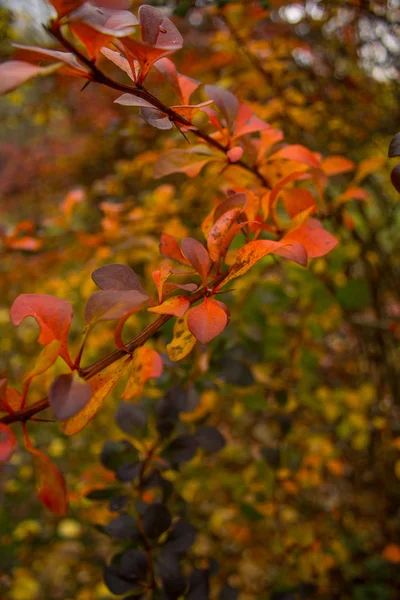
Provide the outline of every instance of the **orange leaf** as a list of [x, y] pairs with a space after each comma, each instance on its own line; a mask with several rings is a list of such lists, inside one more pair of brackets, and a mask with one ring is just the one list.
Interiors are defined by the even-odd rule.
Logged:
[[163, 232], [161, 235], [160, 248], [160, 253], [166, 258], [188, 265], [190, 264], [189, 262], [183, 254], [180, 248], [176, 239], [172, 236], [168, 234]]
[[[159, 302], [161, 303], [163, 298], [163, 290], [164, 284], [172, 273], [171, 268], [164, 265], [162, 265], [161, 268], [156, 270], [152, 272], [152, 276], [154, 281], [157, 288]], [[175, 245], [179, 248], [178, 244]], [[166, 235], [165, 233], [161, 236]]]
[[320, 159], [317, 154], [312, 152], [307, 148], [301, 145], [288, 145], [275, 153], [269, 157], [268, 161], [282, 159], [290, 160], [306, 164], [306, 165], [317, 168], [320, 167]]
[[185, 118], [191, 122], [194, 115], [195, 114], [204, 107], [212, 103], [212, 101], [207, 101], [194, 105], [179, 105], [171, 106], [171, 109], [181, 116]]
[[184, 238], [181, 244], [183, 253], [197, 272], [199, 273], [204, 285], [206, 285], [208, 273], [211, 265], [209, 254], [202, 244], [193, 238]]
[[316, 207], [315, 199], [313, 195], [309, 190], [300, 188], [290, 188], [292, 189], [282, 190], [281, 192], [283, 203], [286, 211], [291, 218], [293, 218], [304, 210], [311, 207]]
[[22, 397], [20, 393], [16, 390], [7, 386], [7, 380], [3, 378], [0, 382], [0, 411], [5, 411], [11, 413], [18, 411], [22, 408]]
[[207, 245], [209, 253], [213, 261], [217, 262], [220, 258], [225, 256], [234, 237], [242, 225], [237, 222], [238, 217], [242, 212], [242, 208], [234, 208], [224, 213], [216, 222], [215, 222], [208, 235], [207, 240]]
[[322, 160], [320, 167], [324, 173], [328, 176], [333, 176], [338, 174], [345, 173], [355, 170], [355, 163], [347, 158], [340, 156], [331, 156]]
[[328, 231], [324, 230], [322, 225], [317, 219], [309, 219], [306, 223], [294, 229], [285, 234], [281, 241], [284, 242], [297, 242], [303, 245], [307, 252], [308, 258], [314, 258], [324, 256], [336, 246], [338, 242]]
[[254, 114], [250, 108], [246, 104], [242, 103], [239, 107], [238, 111], [236, 115], [234, 126], [234, 133], [233, 140], [244, 135], [270, 129], [270, 125], [265, 122]]
[[151, 378], [156, 377], [160, 377], [163, 371], [163, 363], [160, 355], [154, 350], [148, 347], [139, 347], [133, 353], [131, 365], [131, 373], [122, 396], [123, 399], [130, 399], [139, 395], [140, 395], [146, 382]]
[[400, 546], [396, 544], [388, 544], [384, 549], [382, 553], [383, 558], [389, 562], [393, 563], [394, 564], [399, 564], [400, 562]]
[[7, 425], [0, 423], [0, 462], [7, 462], [11, 456], [14, 451], [17, 441], [15, 434], [13, 432]]
[[71, 23], [70, 28], [73, 33], [82, 43], [84, 45], [91, 60], [95, 60], [98, 56], [103, 47], [107, 45], [112, 40], [113, 36], [111, 35], [102, 33], [94, 29], [85, 23], [77, 22], [75, 23]]
[[184, 316], [176, 320], [173, 330], [173, 337], [170, 343], [166, 347], [169, 359], [175, 362], [186, 357], [192, 350], [195, 345], [197, 340], [189, 330], [188, 328], [187, 321], [188, 312], [186, 312]]
[[14, 302], [11, 308], [10, 314], [11, 320], [14, 325], [19, 325], [26, 317], [31, 316], [37, 321], [40, 327], [40, 334], [38, 340], [40, 344], [46, 345], [55, 340], [61, 341], [60, 355], [67, 363], [69, 366], [73, 366], [67, 348], [67, 338], [73, 315], [72, 307], [69, 302], [49, 295], [41, 294], [21, 294]]
[[199, 82], [178, 73], [174, 64], [170, 59], [165, 57], [158, 60], [155, 64], [155, 66], [170, 83], [175, 91], [180, 97], [182, 104], [188, 104], [191, 96], [195, 90], [200, 86]]
[[101, 407], [104, 400], [117, 383], [126, 367], [131, 361], [131, 356], [126, 356], [121, 359], [102, 372], [92, 378], [88, 382], [92, 390], [92, 397], [83, 409], [78, 413], [61, 424], [61, 429], [65, 435], [73, 435], [81, 431], [95, 416]]
[[51, 511], [59, 515], [66, 515], [68, 508], [68, 498], [66, 484], [63, 476], [47, 455], [28, 444], [26, 449], [31, 453], [33, 460], [33, 465], [36, 477], [36, 485], [41, 502]]
[[158, 306], [154, 307], [148, 309], [148, 311], [159, 314], [166, 314], [175, 316], [180, 317], [184, 315], [190, 305], [189, 300], [184, 296], [179, 295], [167, 299], [163, 303]]
[[[307, 257], [304, 251], [297, 245], [286, 243], [282, 241], [278, 242], [270, 240], [258, 240], [247, 243], [240, 249], [236, 257], [235, 263], [231, 267], [226, 278], [225, 278], [220, 287], [235, 278], [245, 273], [255, 264], [260, 260], [269, 254], [276, 253], [291, 259], [303, 265], [307, 263]], [[284, 253], [284, 246], [288, 247]], [[291, 253], [289, 247], [293, 247]]]
[[200, 304], [190, 309], [187, 321], [188, 327], [191, 333], [203, 344], [210, 342], [224, 330], [228, 322], [228, 317], [226, 311], [214, 301], [204, 297], [204, 301]]

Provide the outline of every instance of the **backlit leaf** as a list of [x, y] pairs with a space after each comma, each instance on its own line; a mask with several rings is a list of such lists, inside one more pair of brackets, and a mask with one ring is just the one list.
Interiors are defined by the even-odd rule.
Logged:
[[172, 50], [176, 50], [182, 47], [183, 43], [183, 38], [175, 26], [162, 10], [156, 8], [148, 5], [142, 5], [139, 9], [138, 13], [139, 17], [142, 39], [144, 43], [154, 47]]
[[183, 316], [189, 307], [190, 303], [188, 299], [184, 296], [177, 295], [167, 299], [161, 304], [155, 307], [149, 308], [148, 311], [159, 314], [165, 314], [172, 315], [178, 317]]
[[196, 271], [200, 274], [203, 284], [207, 284], [207, 278], [211, 263], [209, 255], [207, 251], [201, 243], [192, 238], [184, 238], [181, 244], [182, 250], [185, 256]]
[[306, 164], [306, 165], [317, 168], [320, 167], [320, 160], [318, 156], [307, 148], [301, 145], [288, 145], [275, 153], [271, 156], [269, 158], [270, 161], [282, 159], [290, 160]]
[[81, 5], [84, 0], [49, 0], [55, 9], [57, 13], [59, 18], [64, 16], [77, 9]]
[[330, 156], [324, 159], [323, 159], [320, 166], [323, 172], [328, 176], [332, 176], [343, 173], [346, 173], [354, 170], [356, 166], [354, 162], [342, 156]]
[[241, 103], [238, 110], [235, 118], [234, 127], [234, 132], [233, 139], [252, 133], [263, 131], [270, 128], [270, 125], [255, 115], [250, 108], [245, 103]]
[[17, 441], [16, 437], [12, 430], [6, 425], [0, 422], [0, 462], [7, 462], [11, 456], [14, 451]]
[[210, 153], [199, 153], [193, 148], [188, 150], [173, 149], [159, 158], [154, 167], [154, 177], [157, 179], [175, 173], [183, 173], [192, 178], [197, 176], [205, 165], [206, 166], [209, 162], [217, 160], [223, 160], [223, 156], [220, 156], [212, 152]]
[[58, 375], [52, 383], [49, 390], [49, 402], [53, 412], [59, 421], [64, 421], [72, 417], [82, 410], [89, 401], [92, 395], [92, 389], [90, 385], [74, 373]]
[[52, 340], [58, 340], [61, 342], [60, 355], [71, 366], [71, 361], [68, 353], [67, 344], [67, 338], [73, 315], [72, 307], [69, 302], [53, 296], [42, 294], [21, 294], [14, 302], [11, 308], [10, 314], [11, 320], [14, 325], [19, 325], [26, 317], [31, 316], [37, 321], [40, 327], [40, 334], [38, 340], [40, 344], [45, 345], [49, 344]]
[[5, 94], [13, 90], [29, 80], [37, 76], [46, 74], [48, 72], [48, 68], [35, 65], [26, 62], [14, 60], [15, 61], [10, 61], [0, 64], [0, 95]]
[[329, 232], [325, 230], [320, 222], [315, 219], [309, 219], [306, 223], [296, 228], [291, 230], [282, 238], [281, 242], [297, 242], [304, 246], [305, 249], [309, 258], [314, 258], [323, 256], [332, 250], [336, 246], [338, 242]]
[[29, 380], [43, 373], [50, 368], [60, 354], [61, 344], [60, 340], [53, 340], [43, 349], [36, 360], [35, 364], [32, 370], [25, 376], [25, 381]]
[[63, 62], [74, 69], [80, 70], [86, 74], [87, 72], [74, 55], [70, 52], [48, 49], [50, 48], [43, 48], [35, 46], [27, 46], [19, 44], [14, 44], [14, 47], [23, 52], [24, 57], [28, 60], [32, 59], [41, 61], [46, 60], [59, 62]]
[[63, 476], [47, 455], [32, 446], [27, 445], [27, 450], [32, 454], [33, 463], [36, 479], [36, 486], [41, 502], [50, 510], [59, 515], [66, 515], [68, 508], [68, 498], [66, 484]]
[[204, 297], [204, 301], [189, 310], [187, 321], [189, 330], [201, 343], [205, 344], [209, 342], [222, 332], [225, 328], [228, 322], [228, 318], [226, 312], [212, 300]]
[[187, 356], [191, 352], [195, 345], [197, 340], [188, 328], [187, 321], [188, 312], [186, 312], [184, 316], [177, 319], [174, 325], [173, 332], [173, 337], [170, 343], [166, 347], [169, 359], [175, 362], [180, 360]]
[[290, 189], [285, 189], [281, 191], [282, 200], [286, 211], [291, 218], [293, 218], [298, 214], [304, 210], [308, 208], [313, 207], [317, 208], [314, 196], [309, 190], [301, 188], [292, 188]]
[[199, 82], [178, 73], [174, 64], [170, 59], [165, 57], [158, 60], [155, 64], [155, 66], [158, 70], [169, 82], [181, 100], [182, 104], [188, 104], [192, 93], [200, 86]]
[[[280, 253], [283, 249], [285, 242], [282, 241], [278, 242], [270, 240], [256, 240], [248, 243], [240, 249], [233, 264], [230, 269], [227, 276], [222, 283], [223, 286], [229, 281], [245, 273], [255, 264], [260, 260], [269, 254], [274, 253]], [[305, 262], [307, 257], [303, 249], [302, 256], [297, 256], [296, 252], [293, 259], [302, 264]], [[292, 244], [286, 244], [289, 246]]]
[[146, 382], [151, 378], [155, 378], [160, 377], [163, 371], [163, 363], [161, 357], [156, 351], [151, 348], [146, 346], [143, 346], [136, 349], [133, 354], [130, 368], [131, 372], [122, 396], [123, 399], [129, 399], [140, 395]]
[[233, 127], [233, 125], [239, 109], [239, 102], [236, 96], [230, 92], [214, 85], [205, 85], [204, 88], [206, 94], [215, 104], [219, 109], [223, 115], [229, 128]]
[[131, 355], [122, 358], [111, 366], [88, 381], [92, 391], [92, 397], [83, 409], [75, 415], [61, 424], [61, 429], [65, 435], [74, 435], [83, 429], [94, 417], [100, 409], [105, 398], [117, 383], [127, 366], [131, 360]]

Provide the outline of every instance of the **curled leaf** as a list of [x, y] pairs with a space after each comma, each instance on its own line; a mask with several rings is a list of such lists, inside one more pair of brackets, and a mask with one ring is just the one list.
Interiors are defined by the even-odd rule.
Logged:
[[14, 302], [11, 308], [10, 314], [11, 320], [14, 325], [19, 325], [26, 317], [31, 316], [37, 321], [40, 327], [40, 334], [38, 340], [40, 344], [46, 345], [55, 340], [61, 341], [60, 355], [71, 366], [71, 362], [67, 347], [67, 338], [73, 315], [72, 307], [69, 302], [53, 296], [42, 294], [21, 294]]

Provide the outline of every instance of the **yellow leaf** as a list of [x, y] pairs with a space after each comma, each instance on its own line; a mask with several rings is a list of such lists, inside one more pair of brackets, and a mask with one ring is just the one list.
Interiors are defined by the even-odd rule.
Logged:
[[131, 356], [127, 355], [115, 363], [103, 372], [95, 376], [88, 382], [91, 386], [93, 395], [84, 408], [78, 413], [61, 424], [61, 429], [65, 435], [74, 435], [83, 429], [94, 417], [100, 409], [105, 398], [117, 383], [124, 370], [131, 361]]
[[187, 320], [188, 312], [182, 317], [177, 319], [173, 329], [173, 338], [169, 344], [166, 347], [169, 358], [173, 361], [178, 361], [187, 356], [192, 350], [196, 343], [196, 339], [188, 329]]
[[147, 347], [138, 347], [135, 351], [132, 357], [131, 368], [131, 373], [128, 381], [122, 396], [123, 399], [129, 399], [134, 397], [140, 395], [147, 380], [154, 377], [160, 377], [163, 370], [163, 363], [159, 354], [151, 348]]
[[59, 355], [62, 342], [58, 340], [54, 339], [47, 345], [44, 348], [40, 353], [38, 357], [32, 370], [26, 375], [25, 380], [26, 381], [30, 380], [35, 377], [45, 372], [55, 361]]

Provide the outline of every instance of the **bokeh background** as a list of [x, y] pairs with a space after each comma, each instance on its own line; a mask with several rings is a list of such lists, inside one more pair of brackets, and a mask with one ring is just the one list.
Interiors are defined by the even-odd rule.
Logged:
[[[261, 117], [283, 132], [288, 143], [299, 143], [325, 155], [342, 155], [354, 161], [354, 169], [331, 179], [327, 206], [342, 207], [325, 221], [341, 242], [329, 256], [313, 261], [308, 269], [266, 258], [239, 280], [226, 300], [232, 312], [231, 324], [217, 340], [180, 363], [168, 365], [164, 378], [146, 387], [146, 397], [156, 400], [171, 381], [191, 382], [200, 400], [196, 409], [183, 417], [188, 423], [203, 420], [217, 426], [227, 439], [227, 446], [215, 457], [196, 456], [173, 477], [198, 533], [191, 557], [205, 568], [215, 559], [220, 565], [211, 578], [211, 598], [218, 598], [224, 583], [237, 590], [239, 600], [283, 600], [302, 599], [397, 600], [400, 587], [400, 364], [400, 224], [399, 195], [390, 185], [390, 170], [396, 161], [386, 159], [389, 140], [399, 129], [400, 5], [398, 1], [240, 1], [174, 0], [150, 4], [165, 7], [184, 36], [185, 46], [174, 58], [180, 71], [204, 83], [215, 83], [234, 92]], [[9, 322], [9, 308], [18, 293], [50, 293], [72, 301], [76, 314], [71, 342], [80, 340], [84, 302], [95, 289], [89, 273], [106, 262], [128, 263], [149, 283], [159, 260], [158, 246], [160, 231], [202, 239], [200, 224], [220, 194], [218, 174], [210, 167], [193, 181], [182, 174], [155, 181], [152, 168], [161, 151], [182, 144], [177, 133], [162, 133], [144, 124], [136, 112], [113, 104], [115, 93], [92, 84], [82, 92], [80, 81], [58, 77], [33, 81], [0, 99], [1, 138], [0, 143], [0, 324], [0, 372], [17, 387], [38, 353], [36, 324], [28, 320], [16, 330]], [[50, 455], [67, 477], [71, 504], [69, 516], [61, 519], [47, 513], [37, 501], [30, 458], [21, 447], [0, 473], [0, 598], [7, 600], [105, 600], [113, 597], [102, 582], [102, 568], [119, 545], [95, 528], [112, 517], [107, 503], [86, 500], [87, 492], [111, 484], [113, 475], [98, 463], [104, 440], [122, 438], [112, 419], [119, 400], [117, 388], [93, 423], [76, 437], [65, 438], [56, 423], [30, 424], [33, 440]], [[12, 43], [53, 44], [41, 25], [52, 13], [43, 1], [1, 0], [0, 5], [0, 51], [3, 61], [13, 54]], [[113, 348], [110, 328], [100, 326], [85, 354], [87, 365]], [[342, 202], [337, 199], [351, 184], [367, 191], [363, 201]], [[153, 92], [173, 104], [172, 95], [155, 73], [149, 83]], [[161, 353], [172, 334], [168, 325], [154, 344]], [[52, 374], [39, 381], [31, 399], [41, 399]], [[129, 325], [132, 336], [148, 322], [139, 315]]]

